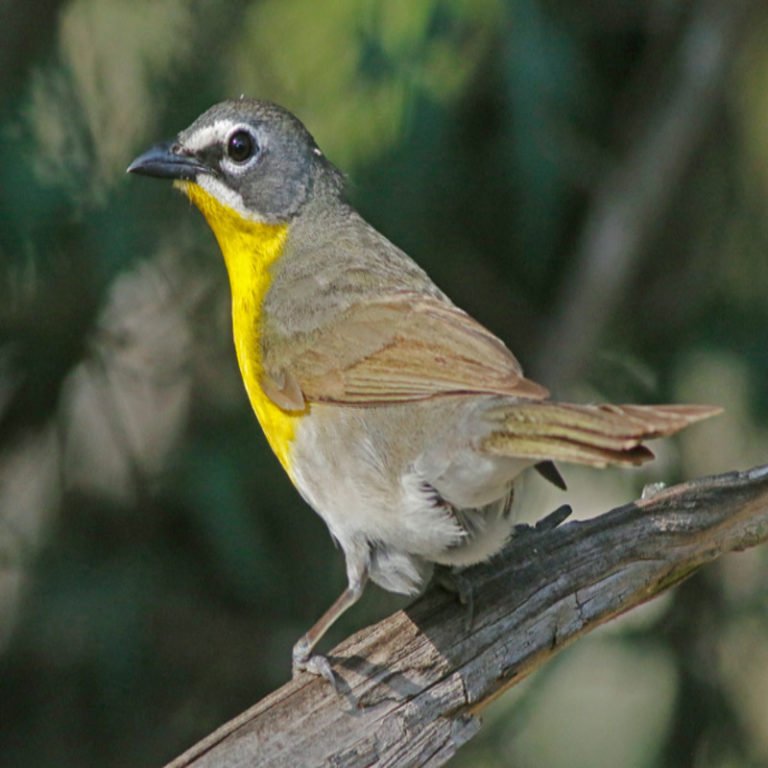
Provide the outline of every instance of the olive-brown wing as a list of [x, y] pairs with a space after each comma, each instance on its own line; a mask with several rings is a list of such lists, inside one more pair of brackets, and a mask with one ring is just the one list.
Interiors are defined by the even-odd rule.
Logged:
[[399, 403], [453, 394], [499, 394], [534, 400], [544, 399], [548, 394], [546, 389], [524, 377], [518, 361], [499, 339], [464, 312], [446, 301], [405, 293], [385, 300], [362, 303], [349, 309], [324, 328], [301, 337], [271, 338], [264, 343], [265, 391], [279, 406], [301, 408], [307, 402], [322, 402], [362, 406]]

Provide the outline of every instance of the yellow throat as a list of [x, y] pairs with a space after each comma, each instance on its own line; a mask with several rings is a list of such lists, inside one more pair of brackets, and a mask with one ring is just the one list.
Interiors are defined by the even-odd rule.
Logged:
[[306, 412], [288, 412], [275, 405], [264, 393], [260, 383], [263, 370], [261, 355], [261, 335], [263, 324], [263, 302], [271, 282], [270, 268], [281, 256], [287, 235], [288, 224], [266, 224], [244, 219], [233, 209], [224, 205], [194, 182], [182, 182], [175, 183], [201, 211], [219, 243], [229, 276], [232, 298], [233, 336], [241, 375], [252, 406], [271, 447], [287, 473], [291, 476], [290, 453], [297, 422]]

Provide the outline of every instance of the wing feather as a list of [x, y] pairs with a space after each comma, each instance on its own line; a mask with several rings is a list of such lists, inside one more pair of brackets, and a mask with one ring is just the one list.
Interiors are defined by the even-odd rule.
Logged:
[[314, 333], [300, 338], [273, 340], [264, 349], [265, 371], [270, 378], [281, 381], [287, 377], [296, 382], [305, 400], [362, 406], [405, 402], [461, 393], [508, 395], [533, 400], [546, 398], [547, 390], [524, 377], [518, 361], [499, 339], [464, 312], [448, 302], [427, 296], [403, 293], [383, 300], [363, 302], [342, 313], [334, 322]]

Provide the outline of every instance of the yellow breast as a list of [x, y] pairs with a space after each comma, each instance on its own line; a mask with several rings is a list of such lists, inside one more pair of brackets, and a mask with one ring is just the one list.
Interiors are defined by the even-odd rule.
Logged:
[[271, 447], [288, 474], [292, 477], [290, 455], [298, 420], [308, 412], [287, 412], [275, 405], [264, 393], [260, 384], [263, 367], [261, 356], [261, 335], [263, 327], [263, 302], [271, 282], [270, 268], [281, 255], [287, 235], [287, 224], [265, 224], [244, 219], [234, 210], [222, 204], [194, 182], [176, 182], [202, 212], [215, 235], [225, 260], [231, 286], [232, 302], [233, 335], [240, 371], [252, 406]]

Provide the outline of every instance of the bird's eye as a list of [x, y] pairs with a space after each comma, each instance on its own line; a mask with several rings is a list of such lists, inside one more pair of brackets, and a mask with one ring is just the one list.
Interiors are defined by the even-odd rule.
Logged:
[[238, 130], [229, 137], [227, 144], [227, 154], [229, 158], [238, 163], [244, 163], [255, 154], [256, 145], [253, 137], [247, 130]]

